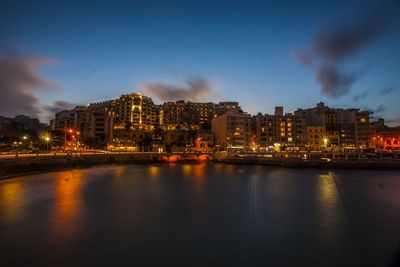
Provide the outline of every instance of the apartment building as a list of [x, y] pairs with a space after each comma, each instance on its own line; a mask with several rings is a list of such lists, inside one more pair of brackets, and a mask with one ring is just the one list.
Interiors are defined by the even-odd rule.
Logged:
[[266, 150], [277, 147], [294, 148], [296, 145], [296, 123], [295, 116], [290, 113], [283, 114], [283, 107], [276, 107], [274, 115], [264, 114], [258, 113], [253, 120], [255, 124], [253, 128], [255, 132], [256, 142], [257, 145], [260, 150]]
[[224, 114], [216, 117], [212, 120], [212, 127], [211, 131], [214, 135], [215, 139], [214, 141], [216, 146], [221, 150], [225, 149], [232, 150], [246, 149], [250, 149], [251, 145], [252, 130], [251, 129], [251, 115], [247, 113], [243, 112], [228, 111]]

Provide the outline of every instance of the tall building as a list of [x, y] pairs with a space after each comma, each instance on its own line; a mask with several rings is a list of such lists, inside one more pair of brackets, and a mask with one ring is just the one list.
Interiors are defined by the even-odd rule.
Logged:
[[260, 150], [277, 149], [280, 147], [289, 147], [293, 148], [296, 144], [296, 131], [295, 116], [290, 113], [283, 114], [283, 107], [276, 107], [274, 115], [263, 114], [259, 113], [255, 116], [255, 131], [256, 143], [259, 147]]
[[55, 130], [63, 130], [74, 125], [74, 111], [72, 110], [66, 110], [58, 112], [55, 115], [54, 123], [52, 129]]
[[112, 142], [127, 144], [134, 146], [139, 146], [143, 145], [143, 142], [148, 143], [158, 122], [157, 115], [157, 106], [153, 103], [152, 99], [140, 93], [131, 93], [133, 94], [120, 95], [122, 96], [118, 99], [113, 100], [109, 115], [111, 118], [113, 126], [112, 135]]
[[202, 103], [186, 102], [182, 100], [174, 102], [166, 102], [160, 106], [159, 117], [159, 123], [161, 128], [165, 130], [172, 130], [178, 128], [186, 130], [197, 130], [203, 128], [210, 128], [211, 124], [212, 116], [212, 103]]
[[363, 148], [367, 148], [371, 146], [372, 144], [372, 126], [370, 122], [370, 112], [368, 111], [357, 111], [357, 117], [356, 126], [357, 124], [356, 131], [356, 145]]
[[105, 101], [94, 103], [89, 104], [86, 111], [86, 116], [87, 124], [84, 128], [83, 137], [87, 136], [90, 138], [94, 138], [97, 143], [105, 145], [111, 141], [113, 133], [113, 118], [110, 114], [112, 107], [112, 100], [107, 100], [109, 101]]
[[368, 148], [371, 144], [371, 135], [370, 112], [352, 108], [353, 109], [333, 109], [325, 106], [323, 102], [319, 102], [316, 107], [308, 109], [299, 109], [295, 111], [295, 115], [297, 122], [297, 132], [299, 145], [306, 147], [310, 145], [307, 139], [308, 137], [307, 127], [323, 127], [326, 135], [322, 138], [328, 141], [327, 146], [339, 148], [341, 149], [354, 147]]
[[[59, 143], [63, 143], [72, 137], [78, 141], [87, 145], [94, 146], [103, 146], [112, 139], [113, 121], [109, 113], [111, 110], [112, 100], [99, 102], [92, 103], [87, 106], [77, 106], [71, 110], [67, 110], [56, 113], [52, 128], [55, 132], [56, 138]], [[70, 130], [72, 134], [68, 134]]]
[[328, 142], [328, 140], [326, 136], [326, 131], [325, 127], [321, 126], [308, 126], [307, 129], [307, 149], [311, 151], [320, 151], [327, 148]]
[[228, 111], [224, 114], [216, 117], [212, 120], [212, 130], [211, 130], [215, 137], [214, 143], [220, 150], [227, 149], [231, 150], [242, 149], [249, 149], [251, 146], [251, 139], [252, 135], [251, 124], [251, 115], [243, 112]]
[[228, 112], [243, 112], [238, 102], [226, 101], [224, 102], [220, 102], [217, 104], [213, 104], [213, 113], [212, 117], [214, 118], [224, 114]]
[[154, 129], [156, 122], [156, 106], [153, 102], [152, 99], [140, 93], [134, 93], [130, 94], [122, 95], [120, 98], [113, 101], [112, 110], [114, 118], [114, 129], [124, 129], [127, 127], [133, 130], [144, 130], [148, 131]]

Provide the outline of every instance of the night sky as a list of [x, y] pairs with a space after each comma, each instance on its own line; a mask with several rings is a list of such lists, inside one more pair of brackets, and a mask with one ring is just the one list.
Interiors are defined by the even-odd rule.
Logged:
[[194, 101], [239, 101], [245, 111], [252, 113], [272, 113], [275, 105], [283, 105], [288, 113], [299, 107], [308, 108], [321, 101], [332, 107], [356, 107], [373, 111], [375, 117], [384, 117], [391, 126], [400, 124], [400, 0], [364, 1], [150, 1], [29, 1], [3, 1], [0, 6], [0, 115], [13, 116], [19, 114], [38, 116], [46, 121], [52, 112], [98, 100], [115, 98], [125, 93], [141, 92], [152, 97], [155, 102], [183, 99]]

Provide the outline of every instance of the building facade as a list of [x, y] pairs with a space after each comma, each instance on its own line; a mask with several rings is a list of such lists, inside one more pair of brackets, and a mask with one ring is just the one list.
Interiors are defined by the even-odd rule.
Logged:
[[139, 93], [133, 93], [131, 94], [121, 95], [121, 97], [112, 101], [112, 104], [108, 114], [111, 118], [112, 122], [112, 136], [111, 140], [113, 143], [122, 144], [127, 147], [142, 146], [145, 142], [147, 146], [148, 139], [151, 139], [152, 134], [158, 123], [157, 112], [157, 106], [153, 103], [152, 99]]
[[251, 147], [252, 128], [251, 125], [251, 115], [243, 112], [235, 112], [229, 111], [224, 114], [217, 117], [213, 119], [212, 124], [212, 132], [215, 138], [215, 144], [219, 150], [225, 150], [223, 149], [233, 150], [250, 149]]
[[372, 129], [370, 121], [370, 112], [357, 109], [333, 109], [326, 106], [321, 101], [316, 107], [308, 109], [299, 109], [295, 111], [297, 131], [297, 137], [298, 145], [304, 147], [309, 146], [308, 137], [308, 127], [323, 127], [325, 132], [325, 137], [327, 140], [327, 147], [340, 150], [342, 149], [355, 148], [366, 148], [371, 147], [371, 143]]
[[283, 114], [283, 107], [276, 107], [274, 115], [262, 114], [260, 113], [256, 115], [254, 121], [255, 125], [254, 130], [255, 131], [256, 143], [260, 151], [264, 151], [281, 148], [294, 149], [296, 146], [296, 120], [295, 116], [290, 113]]
[[202, 103], [186, 102], [182, 100], [174, 102], [166, 102], [160, 106], [159, 115], [159, 124], [162, 129], [167, 130], [173, 130], [179, 128], [185, 130], [196, 130], [204, 128], [211, 128], [212, 113], [213, 103]]

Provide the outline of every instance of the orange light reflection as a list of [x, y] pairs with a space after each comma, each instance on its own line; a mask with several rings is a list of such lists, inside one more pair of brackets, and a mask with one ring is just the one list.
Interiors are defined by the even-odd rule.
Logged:
[[75, 170], [71, 171], [67, 171], [58, 173], [57, 176], [55, 196], [55, 208], [53, 212], [54, 226], [55, 234], [63, 238], [72, 235], [74, 229], [79, 229], [76, 225], [80, 216], [82, 213], [81, 192], [83, 184], [84, 172], [81, 170]]
[[19, 181], [8, 182], [0, 185], [0, 213], [3, 218], [7, 221], [12, 221], [18, 217], [20, 213], [20, 207], [23, 201], [22, 185]]

